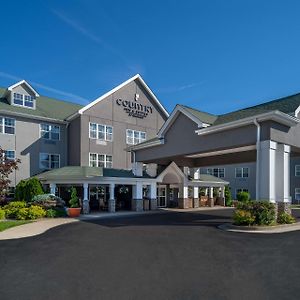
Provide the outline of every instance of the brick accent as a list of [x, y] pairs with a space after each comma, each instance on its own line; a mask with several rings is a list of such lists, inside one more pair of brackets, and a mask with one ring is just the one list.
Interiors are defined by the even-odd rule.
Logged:
[[157, 200], [155, 197], [154, 199], [150, 199], [150, 210], [157, 210]]
[[199, 198], [194, 198], [193, 201], [193, 208], [199, 208]]
[[143, 202], [143, 207], [144, 211], [149, 211], [150, 207], [149, 203], [150, 204], [149, 202], [151, 201], [147, 199], [144, 199]]
[[214, 207], [214, 198], [209, 198], [208, 201], [208, 206], [210, 207]]
[[182, 209], [192, 208], [193, 206], [192, 199], [188, 198], [179, 198], [178, 201], [178, 207]]

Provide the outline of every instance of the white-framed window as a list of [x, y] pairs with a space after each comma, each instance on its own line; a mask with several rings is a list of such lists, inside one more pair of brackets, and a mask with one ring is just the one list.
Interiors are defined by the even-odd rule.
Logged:
[[135, 145], [139, 143], [144, 142], [146, 139], [146, 133], [142, 131], [133, 130], [131, 129], [127, 129], [126, 132], [126, 143], [131, 145]]
[[212, 175], [216, 177], [223, 178], [225, 177], [225, 168], [207, 168], [207, 174]]
[[241, 192], [245, 192], [249, 193], [249, 190], [248, 189], [240, 188], [238, 189], [236, 189], [236, 197], [237, 199], [237, 195]]
[[6, 117], [0, 117], [0, 133], [5, 134], [15, 134], [15, 119]]
[[249, 168], [247, 167], [236, 167], [235, 170], [235, 177], [238, 178], [248, 178], [249, 176]]
[[22, 106], [30, 108], [34, 108], [34, 102], [35, 98], [33, 96], [20, 94], [21, 93], [13, 93], [13, 104], [15, 105]]
[[4, 154], [6, 159], [10, 160], [14, 160], [15, 158], [15, 150], [5, 150]]
[[113, 160], [112, 155], [103, 154], [93, 153], [89, 153], [89, 166], [94, 167], [99, 167], [112, 168], [113, 166]]
[[300, 176], [300, 165], [295, 165], [295, 176], [298, 177]]
[[52, 169], [59, 168], [60, 166], [60, 155], [58, 154], [40, 153], [40, 168], [43, 169]]
[[296, 201], [300, 201], [300, 188], [295, 188], [295, 199]]
[[113, 139], [113, 128], [112, 126], [94, 123], [89, 123], [89, 137], [92, 139], [97, 139], [105, 141], [112, 141]]
[[60, 126], [56, 125], [46, 124], [42, 123], [44, 124], [40, 124], [40, 134], [41, 138], [49, 140], [55, 140], [59, 141], [60, 139]]

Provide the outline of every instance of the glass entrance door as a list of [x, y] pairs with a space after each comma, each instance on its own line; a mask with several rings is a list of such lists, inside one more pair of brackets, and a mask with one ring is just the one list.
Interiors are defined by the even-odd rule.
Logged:
[[167, 205], [167, 191], [166, 186], [159, 186], [157, 189], [157, 206], [160, 207], [166, 207]]

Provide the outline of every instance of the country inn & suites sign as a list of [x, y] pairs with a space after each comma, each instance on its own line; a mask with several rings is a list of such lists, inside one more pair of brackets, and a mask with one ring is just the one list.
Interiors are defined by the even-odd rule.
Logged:
[[139, 94], [135, 94], [135, 98], [134, 101], [126, 100], [120, 98], [116, 100], [116, 104], [119, 106], [122, 106], [125, 112], [129, 114], [127, 115], [130, 116], [143, 119], [144, 118], [150, 113], [152, 114], [153, 112], [153, 110], [151, 106], [144, 105], [136, 101], [139, 99]]

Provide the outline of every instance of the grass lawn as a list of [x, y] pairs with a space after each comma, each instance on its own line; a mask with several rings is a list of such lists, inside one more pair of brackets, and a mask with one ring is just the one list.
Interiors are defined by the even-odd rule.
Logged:
[[30, 220], [4, 220], [6, 221], [1, 221], [0, 224], [0, 232], [5, 230], [9, 228], [21, 225], [31, 222]]

